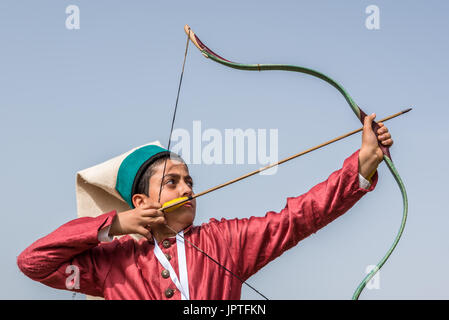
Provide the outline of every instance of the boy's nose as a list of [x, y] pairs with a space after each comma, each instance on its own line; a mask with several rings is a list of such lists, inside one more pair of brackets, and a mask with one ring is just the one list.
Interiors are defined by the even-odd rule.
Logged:
[[183, 183], [181, 193], [182, 196], [186, 196], [189, 197], [193, 195], [193, 191], [191, 187], [185, 183]]

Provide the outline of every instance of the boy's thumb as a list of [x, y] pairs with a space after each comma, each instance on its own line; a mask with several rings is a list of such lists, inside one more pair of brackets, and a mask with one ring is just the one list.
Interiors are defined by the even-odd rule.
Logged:
[[365, 117], [364, 122], [364, 127], [371, 128], [371, 124], [375, 118], [376, 116], [376, 114], [374, 113], [370, 115]]

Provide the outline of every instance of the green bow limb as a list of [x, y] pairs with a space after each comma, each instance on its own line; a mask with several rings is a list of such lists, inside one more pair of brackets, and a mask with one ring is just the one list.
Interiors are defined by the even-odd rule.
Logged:
[[[327, 75], [309, 68], [294, 65], [274, 64], [247, 64], [235, 63], [220, 56], [208, 48], [195, 34], [187, 24], [184, 29], [189, 38], [205, 57], [223, 65], [235, 69], [249, 71], [261, 71], [278, 70], [296, 72], [307, 74], [323, 80], [331, 85], [339, 91], [345, 99], [350, 107], [357, 117], [363, 124], [366, 114], [354, 101], [347, 91], [338, 83]], [[391, 255], [399, 241], [405, 228], [408, 211], [408, 201], [405, 186], [393, 162], [388, 148], [379, 143], [379, 146], [383, 153], [383, 158], [386, 164], [397, 183], [401, 193], [403, 202], [403, 209], [402, 220], [397, 234], [390, 248], [384, 256], [370, 272], [369, 272], [358, 286], [352, 297], [353, 300], [357, 300], [367, 284], [382, 267]], [[379, 128], [378, 124], [373, 120], [372, 127], [376, 135]]]

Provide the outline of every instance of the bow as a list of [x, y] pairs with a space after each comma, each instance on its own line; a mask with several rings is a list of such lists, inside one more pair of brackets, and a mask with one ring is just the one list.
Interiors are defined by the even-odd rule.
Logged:
[[[351, 109], [363, 125], [364, 120], [367, 115], [354, 101], [345, 89], [339, 83], [322, 73], [309, 68], [294, 65], [276, 64], [243, 64], [230, 61], [220, 56], [207, 47], [195, 34], [187, 24], [184, 29], [188, 37], [192, 42], [201, 52], [205, 57], [210, 59], [227, 67], [241, 70], [252, 71], [258, 71], [279, 70], [303, 73], [316, 77], [326, 82], [338, 90], [345, 99]], [[382, 267], [388, 259], [396, 247], [400, 239], [406, 224], [408, 209], [408, 203], [406, 190], [401, 178], [391, 158], [389, 147], [384, 146], [378, 142], [383, 154], [383, 158], [386, 164], [397, 183], [401, 193], [403, 202], [403, 210], [402, 219], [399, 230], [391, 246], [386, 253], [373, 269], [369, 272], [357, 287], [352, 297], [353, 300], [357, 300], [366, 285]], [[373, 120], [372, 127], [377, 137], [377, 130], [381, 127]]]

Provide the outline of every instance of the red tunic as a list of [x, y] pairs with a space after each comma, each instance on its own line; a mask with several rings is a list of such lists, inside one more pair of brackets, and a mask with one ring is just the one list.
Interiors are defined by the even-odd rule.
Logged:
[[[164, 278], [161, 274], [163, 269], [153, 253], [154, 243], [144, 238], [138, 242], [128, 235], [107, 243], [98, 241], [98, 232], [112, 223], [117, 212], [113, 211], [94, 218], [86, 217], [73, 220], [63, 225], [48, 235], [38, 240], [20, 254], [17, 263], [23, 273], [32, 279], [57, 289], [66, 289], [66, 279], [73, 274], [73, 269], [66, 269], [71, 264], [79, 269], [79, 289], [72, 290], [107, 299], [180, 299], [180, 293], [170, 278]], [[254, 217], [219, 221], [214, 218], [200, 226], [191, 226], [185, 230], [185, 237], [223, 265], [245, 280], [275, 258], [347, 211], [366, 193], [374, 189], [378, 179], [377, 172], [372, 179], [372, 183], [369, 189], [359, 188], [358, 169], [358, 151], [346, 159], [341, 169], [332, 173], [326, 181], [320, 183], [301, 196], [287, 199], [287, 206], [278, 213], [270, 211], [263, 217]], [[186, 255], [191, 299], [240, 299], [242, 283], [186, 242]], [[179, 276], [175, 237], [159, 244], [163, 252], [171, 256], [170, 262]], [[167, 298], [165, 292], [167, 288], [175, 289], [174, 294], [171, 298]]]

